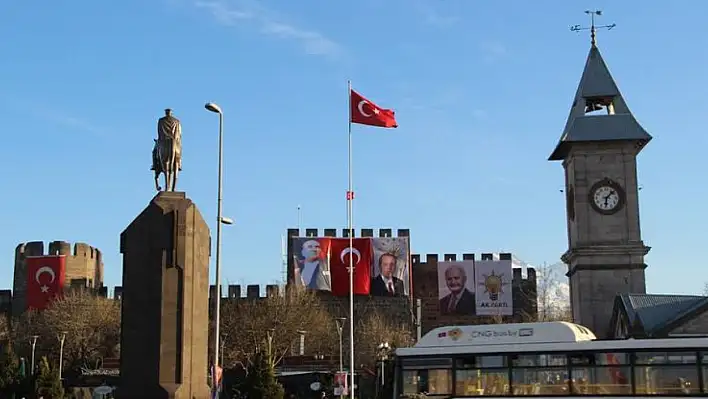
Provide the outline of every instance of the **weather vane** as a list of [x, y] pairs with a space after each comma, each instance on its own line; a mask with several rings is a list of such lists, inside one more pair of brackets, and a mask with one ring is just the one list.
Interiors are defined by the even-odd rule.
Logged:
[[614, 23], [607, 25], [595, 26], [595, 16], [602, 16], [602, 10], [586, 10], [585, 13], [591, 16], [591, 23], [590, 27], [582, 27], [579, 25], [574, 25], [570, 27], [570, 31], [578, 32], [582, 30], [590, 30], [591, 34], [591, 44], [594, 48], [596, 45], [596, 29], [601, 28], [605, 28], [609, 30], [613, 29], [617, 25]]

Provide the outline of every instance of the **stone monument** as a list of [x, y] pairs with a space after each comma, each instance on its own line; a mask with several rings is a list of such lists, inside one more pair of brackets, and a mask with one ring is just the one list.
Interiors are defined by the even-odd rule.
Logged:
[[174, 192], [174, 183], [158, 194], [120, 235], [120, 248], [123, 258], [120, 385], [117, 393], [119, 398], [130, 399], [206, 399], [211, 396], [207, 383], [208, 307], [210, 239], [209, 229], [195, 204], [182, 192]]

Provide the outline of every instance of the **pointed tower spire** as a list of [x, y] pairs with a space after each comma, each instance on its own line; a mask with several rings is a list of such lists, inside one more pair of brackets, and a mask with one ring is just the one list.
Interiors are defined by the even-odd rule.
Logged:
[[[551, 161], [564, 159], [572, 142], [582, 142], [628, 140], [637, 142], [638, 151], [652, 138], [639, 124], [630, 111], [607, 67], [596, 44], [596, 30], [600, 28], [613, 29], [615, 24], [599, 26], [595, 25], [594, 17], [603, 15], [600, 10], [584, 12], [592, 17], [590, 27], [571, 26], [571, 31], [589, 30], [591, 34], [591, 46], [575, 97], [566, 124], [559, 142], [549, 158]], [[607, 112], [594, 114], [593, 112], [603, 110]]]

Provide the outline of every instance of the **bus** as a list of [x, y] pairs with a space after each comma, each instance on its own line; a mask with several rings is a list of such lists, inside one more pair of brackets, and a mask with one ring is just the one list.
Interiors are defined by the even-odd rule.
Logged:
[[580, 325], [566, 322], [529, 323], [439, 327], [427, 333], [412, 347], [395, 349], [393, 399], [431, 397], [448, 398], [518, 396], [553, 397], [564, 396], [625, 397], [665, 397], [708, 396], [708, 338], [631, 339], [623, 340], [598, 340], [592, 331]]

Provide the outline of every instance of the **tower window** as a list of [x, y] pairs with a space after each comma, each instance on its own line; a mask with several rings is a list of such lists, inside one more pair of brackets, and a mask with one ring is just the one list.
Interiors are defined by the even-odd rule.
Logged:
[[594, 97], [588, 98], [586, 100], [585, 114], [590, 114], [606, 109], [606, 113], [609, 115], [613, 115], [615, 113], [614, 110], [613, 97]]

